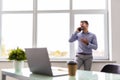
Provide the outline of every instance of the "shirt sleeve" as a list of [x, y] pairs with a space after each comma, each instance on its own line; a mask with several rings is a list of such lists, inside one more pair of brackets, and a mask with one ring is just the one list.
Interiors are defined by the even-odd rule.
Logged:
[[94, 35], [91, 43], [90, 41], [87, 47], [95, 50], [98, 48], [97, 40], [96, 35]]
[[71, 37], [70, 36], [69, 42], [73, 42], [78, 39], [77, 33], [79, 32], [74, 32]]

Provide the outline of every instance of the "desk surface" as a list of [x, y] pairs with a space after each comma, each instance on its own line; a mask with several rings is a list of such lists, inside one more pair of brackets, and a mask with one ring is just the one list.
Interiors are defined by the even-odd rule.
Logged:
[[2, 69], [2, 75], [6, 76], [10, 76], [17, 79], [22, 80], [120, 80], [120, 75], [116, 74], [112, 74], [100, 72], [90, 71], [77, 70], [76, 74], [77, 75], [72, 77], [68, 75], [66, 76], [52, 77], [51, 77], [43, 75], [33, 74], [28, 70], [30, 69], [22, 69], [24, 70], [20, 73], [14, 71], [14, 69]]

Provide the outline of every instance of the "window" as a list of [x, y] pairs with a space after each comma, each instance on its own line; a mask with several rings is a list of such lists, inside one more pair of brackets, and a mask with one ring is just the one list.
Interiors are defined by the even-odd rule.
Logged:
[[10, 49], [13, 49], [17, 47], [25, 48], [28, 47], [32, 47], [32, 14], [6, 14], [2, 15], [2, 50], [3, 48], [2, 53], [3, 57], [5, 54], [6, 56]]
[[[24, 11], [28, 10], [32, 10], [33, 8], [33, 0], [2, 0], [3, 4], [2, 3], [3, 7], [3, 11], [18, 11], [23, 10], [21, 11], [25, 10]], [[26, 7], [26, 5], [27, 5], [27, 6]]]
[[[104, 29], [105, 25], [104, 26], [105, 23], [104, 18], [104, 14], [75, 14], [74, 20], [75, 22], [75, 28], [77, 28], [78, 27], [81, 20], [88, 20], [89, 24], [89, 31], [93, 33], [97, 36], [98, 45], [98, 49], [94, 51], [93, 52], [94, 58], [99, 57], [103, 57], [104, 56], [105, 48], [105, 38], [104, 34], [106, 34], [105, 31], [105, 27]], [[75, 48], [76, 47], [77, 50], [77, 44], [76, 42], [75, 46], [76, 44]]]
[[53, 13], [49, 14], [38, 14], [38, 34], [37, 39], [38, 37], [37, 43], [38, 47], [47, 47], [50, 53], [50, 56], [53, 57], [68, 57], [69, 55], [68, 56], [69, 50], [69, 45], [68, 41], [69, 35], [69, 14], [67, 13]]
[[[108, 37], [109, 39], [108, 35], [108, 31], [107, 18], [108, 17], [107, 14], [107, 0], [72, 0], [72, 6], [73, 12], [72, 17], [73, 15], [72, 19], [74, 19], [74, 22], [70, 24], [74, 26], [75, 26], [71, 32], [73, 32], [78, 26], [79, 28], [79, 24], [81, 20], [86, 20], [88, 21], [90, 25], [89, 26], [89, 31], [95, 34], [96, 34], [98, 43], [98, 48], [97, 50], [93, 50], [93, 58], [96, 59], [108, 59], [108, 55], [109, 49], [108, 44], [109, 42]], [[76, 41], [74, 45], [73, 43], [71, 47], [75, 47], [70, 49], [74, 50], [72, 51], [76, 53], [77, 45], [78, 45]]]
[[91, 9], [105, 9], [106, 7], [106, 0], [73, 0], [73, 9], [83, 9], [81, 10], [88, 9], [86, 10]]
[[70, 0], [38, 0], [38, 10], [68, 10], [69, 8], [69, 4]]
[[75, 43], [69, 43], [68, 41], [71, 35], [79, 25], [81, 20], [88, 20], [90, 25], [89, 26], [89, 30], [95, 34], [96, 34], [98, 42], [98, 49], [94, 51], [94, 59], [108, 59], [108, 54], [109, 50], [108, 43], [108, 37], [107, 12], [107, 0], [1, 0], [0, 3], [0, 33], [1, 42], [0, 40], [1, 50], [1, 56], [5, 56], [8, 55], [8, 51], [13, 48], [20, 47], [24, 49], [24, 48], [29, 47], [47, 47], [51, 58], [59, 59], [63, 59], [74, 58], [76, 51], [77, 45], [76, 41]]

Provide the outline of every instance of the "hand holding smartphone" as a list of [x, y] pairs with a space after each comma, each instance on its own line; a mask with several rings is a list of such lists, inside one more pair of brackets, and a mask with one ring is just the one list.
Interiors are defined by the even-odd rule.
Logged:
[[77, 32], [81, 32], [82, 29], [83, 31], [82, 27], [78, 27], [77, 30]]

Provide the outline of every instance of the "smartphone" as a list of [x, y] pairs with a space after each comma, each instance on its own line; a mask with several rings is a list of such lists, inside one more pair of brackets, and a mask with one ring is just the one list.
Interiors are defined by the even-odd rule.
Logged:
[[83, 27], [79, 27], [78, 29], [79, 31], [83, 30]]
[[78, 31], [81, 31], [81, 27], [80, 28], [79, 26]]

